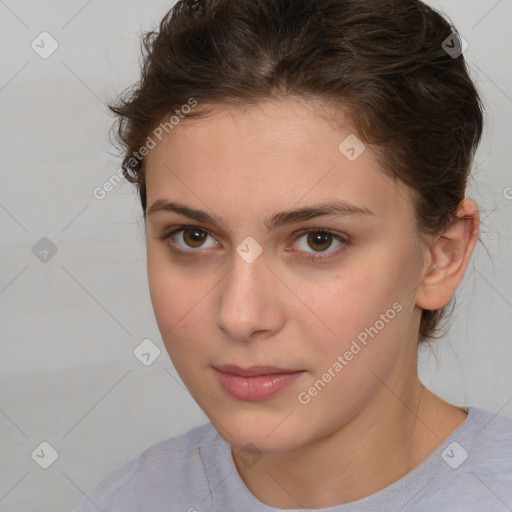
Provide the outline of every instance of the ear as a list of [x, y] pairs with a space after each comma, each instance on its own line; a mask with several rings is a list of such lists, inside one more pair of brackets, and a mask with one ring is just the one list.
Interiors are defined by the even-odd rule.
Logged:
[[424, 309], [433, 310], [446, 306], [452, 298], [463, 277], [478, 237], [480, 219], [478, 207], [471, 199], [466, 198], [460, 204], [456, 215], [443, 233], [434, 237], [425, 260], [425, 272], [416, 297], [416, 305]]

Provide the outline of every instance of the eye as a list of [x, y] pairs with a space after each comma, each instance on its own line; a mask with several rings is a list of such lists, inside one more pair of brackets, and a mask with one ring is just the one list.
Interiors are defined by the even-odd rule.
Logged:
[[[300, 230], [296, 235], [299, 241], [303, 239], [298, 245], [300, 251], [307, 253], [305, 257], [314, 261], [319, 261], [336, 256], [350, 244], [349, 239], [337, 233], [328, 230], [316, 228]], [[334, 241], [338, 244], [334, 250], [327, 251], [333, 244]], [[307, 248], [312, 248], [314, 252], [309, 252]]]
[[[305, 253], [305, 256], [298, 256], [315, 262], [319, 262], [336, 257], [345, 249], [350, 245], [350, 240], [346, 237], [331, 231], [319, 228], [308, 228], [295, 233], [295, 244], [298, 241], [299, 248], [297, 252], [301, 253]], [[219, 245], [208, 231], [202, 228], [195, 226], [179, 226], [158, 236], [159, 239], [166, 241], [171, 251], [180, 255], [192, 257], [202, 255], [200, 249], [209, 249]], [[209, 236], [213, 241], [208, 245], [204, 245]], [[327, 251], [332, 247], [334, 241], [338, 244], [334, 250]], [[314, 250], [309, 252], [308, 247]]]
[[175, 229], [170, 232], [166, 232], [157, 238], [162, 240], [169, 241], [169, 245], [172, 251], [183, 254], [193, 256], [189, 253], [198, 252], [193, 249], [205, 249], [213, 247], [218, 244], [214, 241], [211, 245], [203, 245], [206, 239], [211, 236], [207, 230], [193, 226], [180, 226], [179, 228]]

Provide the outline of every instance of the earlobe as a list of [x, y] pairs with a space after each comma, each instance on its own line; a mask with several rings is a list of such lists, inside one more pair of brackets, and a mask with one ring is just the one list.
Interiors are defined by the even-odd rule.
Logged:
[[429, 263], [425, 273], [416, 298], [416, 305], [424, 309], [433, 310], [442, 308], [449, 303], [462, 279], [477, 241], [479, 228], [479, 213], [477, 205], [472, 200], [465, 198], [460, 204], [456, 215], [443, 233], [435, 238], [429, 249]]

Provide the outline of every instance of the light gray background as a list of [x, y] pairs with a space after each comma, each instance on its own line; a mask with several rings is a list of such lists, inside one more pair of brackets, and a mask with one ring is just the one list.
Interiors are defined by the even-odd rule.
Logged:
[[[138, 78], [139, 33], [153, 27], [171, 6], [172, 1], [84, 0], [0, 0], [0, 42], [1, 180], [0, 196], [1, 256], [0, 281], [1, 348], [0, 367], [0, 511], [37, 512], [72, 510], [84, 495], [112, 468], [133, 458], [152, 443], [183, 432], [207, 419], [184, 389], [165, 352], [152, 312], [147, 285], [143, 229], [139, 201], [131, 184], [120, 184], [102, 200], [95, 199], [92, 192], [120, 168], [107, 137], [112, 120], [103, 104]], [[459, 405], [472, 404], [512, 416], [512, 341], [509, 334], [512, 303], [511, 236], [512, 188], [511, 155], [512, 107], [511, 32], [512, 0], [442, 0], [428, 2], [446, 12], [470, 45], [465, 54], [487, 107], [485, 136], [479, 150], [469, 195], [482, 206], [482, 238], [488, 251], [479, 245], [457, 295], [457, 307], [449, 336], [438, 343], [434, 351], [423, 351], [420, 360], [421, 378], [437, 393]], [[149, 368], [142, 365], [133, 355], [134, 347], [149, 337], [163, 352]], [[41, 31], [48, 31], [60, 47], [44, 60], [30, 46]], [[58, 451], [58, 459], [45, 471], [30, 456], [44, 440]], [[59, 251], [43, 264], [31, 250], [42, 237], [50, 238]]]

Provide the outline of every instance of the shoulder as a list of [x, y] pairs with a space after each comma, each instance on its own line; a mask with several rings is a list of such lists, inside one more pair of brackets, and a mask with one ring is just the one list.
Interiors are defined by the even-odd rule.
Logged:
[[442, 445], [434, 456], [437, 475], [425, 489], [429, 504], [435, 504], [437, 509], [455, 511], [506, 510], [505, 503], [512, 511], [512, 418], [475, 407], [469, 407], [469, 417]]
[[209, 484], [202, 458], [217, 447], [220, 437], [210, 422], [194, 428], [183, 434], [157, 442], [148, 448], [136, 458], [114, 469], [84, 498], [75, 512], [95, 512], [99, 509], [105, 512], [133, 512], [145, 509], [150, 505], [151, 510], [156, 512], [169, 504], [178, 505], [185, 511], [194, 510], [193, 499], [204, 495], [202, 510], [209, 494]]
[[[464, 463], [467, 469], [482, 475], [494, 475], [504, 477], [512, 480], [512, 418], [501, 414], [474, 407], [470, 407], [470, 416], [467, 422], [467, 428], [460, 433], [461, 443], [466, 443], [466, 448], [462, 445], [464, 451], [461, 455], [465, 457]], [[454, 439], [458, 437], [455, 432]]]

